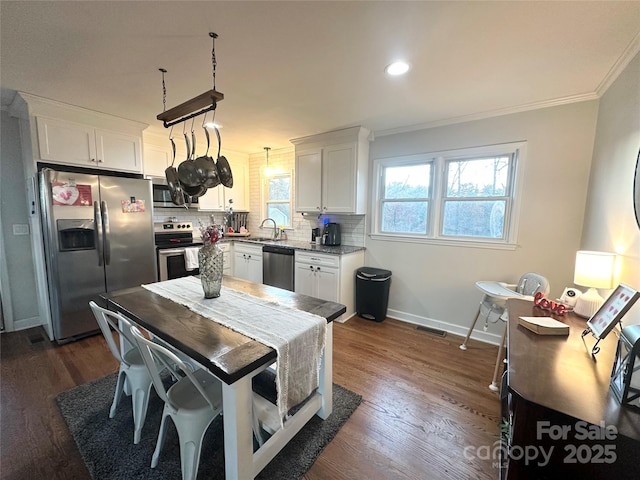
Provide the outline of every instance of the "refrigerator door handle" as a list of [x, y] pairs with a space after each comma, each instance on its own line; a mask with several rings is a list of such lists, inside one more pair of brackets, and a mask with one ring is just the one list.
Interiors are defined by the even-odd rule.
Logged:
[[102, 213], [102, 217], [104, 237], [105, 265], [109, 265], [111, 257], [110, 244], [110, 236], [109, 217], [107, 205], [106, 201], [102, 201], [101, 205]]
[[103, 245], [102, 241], [103, 237], [102, 221], [102, 217], [99, 206], [98, 201], [94, 201], [94, 232], [96, 247], [98, 258], [98, 266], [103, 266]]

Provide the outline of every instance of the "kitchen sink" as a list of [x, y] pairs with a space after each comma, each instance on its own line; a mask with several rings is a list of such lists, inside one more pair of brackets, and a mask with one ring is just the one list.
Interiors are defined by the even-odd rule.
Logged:
[[280, 239], [275, 240], [271, 237], [249, 237], [245, 240], [260, 242], [269, 241], [280, 241]]

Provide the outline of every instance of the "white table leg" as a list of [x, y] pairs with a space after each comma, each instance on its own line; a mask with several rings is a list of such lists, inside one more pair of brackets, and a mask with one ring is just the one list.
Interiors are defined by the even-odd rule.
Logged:
[[252, 431], [252, 399], [251, 376], [245, 376], [231, 385], [222, 384], [223, 404], [224, 445], [225, 455], [225, 480], [246, 480], [254, 478], [253, 446]]
[[332, 404], [333, 397], [332, 388], [333, 384], [332, 379], [332, 352], [333, 330], [333, 322], [329, 322], [327, 325], [324, 352], [321, 361], [321, 365], [318, 391], [322, 397], [322, 406], [317, 414], [320, 418], [325, 419], [332, 413]]

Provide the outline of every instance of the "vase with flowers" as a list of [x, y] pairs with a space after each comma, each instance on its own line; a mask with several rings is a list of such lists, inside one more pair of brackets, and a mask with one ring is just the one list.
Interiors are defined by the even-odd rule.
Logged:
[[222, 239], [222, 234], [217, 226], [211, 225], [206, 227], [201, 223], [200, 228], [203, 244], [198, 254], [200, 278], [204, 292], [205, 298], [214, 298], [219, 297], [221, 288], [223, 271], [223, 252], [217, 244]]

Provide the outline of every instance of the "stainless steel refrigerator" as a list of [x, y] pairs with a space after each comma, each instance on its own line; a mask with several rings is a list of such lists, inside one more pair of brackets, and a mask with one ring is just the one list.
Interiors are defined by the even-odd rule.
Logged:
[[154, 243], [151, 181], [143, 179], [69, 172], [43, 168], [39, 175], [40, 196], [50, 304], [54, 337], [60, 344], [96, 332], [99, 328], [87, 303], [92, 300], [99, 302], [101, 294], [156, 281], [156, 259]]

